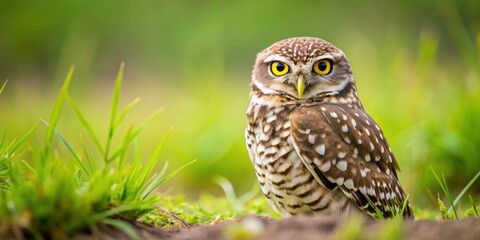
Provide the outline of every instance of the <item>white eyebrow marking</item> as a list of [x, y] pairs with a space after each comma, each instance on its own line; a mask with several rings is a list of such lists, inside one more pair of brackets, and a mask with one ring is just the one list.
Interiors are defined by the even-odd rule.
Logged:
[[328, 53], [325, 54], [320, 56], [319, 56], [315, 58], [313, 58], [304, 65], [308, 67], [311, 68], [314, 63], [320, 60], [331, 60], [333, 62], [335, 58], [332, 54]]
[[289, 65], [290, 66], [292, 66], [292, 62], [283, 56], [278, 54], [274, 54], [272, 55], [271, 55], [266, 58], [265, 57], [264, 63], [266, 63], [274, 61], [280, 61], [285, 63]]

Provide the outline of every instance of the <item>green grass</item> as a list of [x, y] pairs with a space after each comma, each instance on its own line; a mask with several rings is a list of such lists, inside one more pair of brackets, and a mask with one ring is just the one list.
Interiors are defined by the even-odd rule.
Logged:
[[[204, 194], [197, 203], [190, 203], [180, 196], [170, 197], [155, 192], [158, 186], [178, 173], [194, 161], [165, 175], [168, 164], [164, 164], [160, 171], [156, 171], [162, 150], [171, 133], [171, 129], [162, 137], [149, 157], [145, 159], [138, 139], [140, 135], [159, 115], [160, 111], [156, 111], [137, 125], [129, 125], [121, 136], [118, 130], [129, 111], [138, 103], [138, 98], [127, 104], [119, 112], [119, 103], [124, 67], [122, 63], [117, 77], [112, 99], [110, 119], [105, 143], [100, 142], [100, 138], [85, 114], [81, 111], [69, 93], [69, 89], [75, 68], [71, 68], [57, 97], [49, 119], [40, 121], [39, 125], [46, 125], [44, 144], [28, 146], [30, 137], [41, 130], [37, 123], [18, 140], [8, 140], [6, 129], [3, 134], [0, 143], [0, 235], [21, 238], [67, 238], [78, 232], [98, 233], [98, 224], [108, 224], [120, 229], [132, 238], [138, 238], [135, 231], [128, 222], [137, 220], [152, 223], [160, 227], [174, 228], [179, 227], [178, 219], [183, 219], [190, 224], [206, 224], [249, 215], [278, 216], [268, 207], [264, 198], [259, 196], [258, 188], [253, 188], [250, 192], [237, 197], [230, 182], [225, 178], [217, 177], [217, 182], [225, 191], [225, 199]], [[61, 121], [61, 116], [65, 103], [69, 104], [75, 115], [87, 133], [86, 138], [80, 135], [80, 146], [75, 149], [73, 143], [55, 129]], [[173, 214], [169, 215], [159, 209], [166, 209]], [[121, 139], [117, 144], [113, 144], [115, 137]], [[58, 151], [65, 147], [67, 151]], [[5, 84], [0, 90], [0, 95], [4, 88]]]
[[[18, 140], [9, 140], [7, 136], [8, 129], [4, 132], [0, 145], [0, 235], [32, 238], [64, 238], [80, 231], [95, 232], [99, 223], [111, 225], [120, 229], [133, 238], [138, 238], [129, 223], [119, 219], [134, 221], [157, 207], [161, 199], [158, 194], [153, 194], [157, 187], [178, 173], [184, 166], [166, 174], [167, 166], [166, 162], [160, 172], [154, 171], [159, 162], [159, 155], [170, 133], [170, 130], [160, 140], [152, 154], [146, 160], [137, 141], [138, 137], [159, 114], [158, 110], [137, 126], [130, 125], [117, 146], [112, 143], [119, 133], [117, 128], [133, 105], [128, 103], [118, 116], [120, 92], [122, 85], [124, 67], [122, 63], [118, 75], [112, 101], [110, 123], [107, 140], [103, 149], [96, 133], [92, 130], [91, 126], [68, 93], [74, 70], [71, 68], [57, 97], [49, 120], [41, 120], [46, 124], [44, 144], [26, 146], [31, 135], [40, 130], [37, 124]], [[82, 124], [87, 129], [89, 140], [82, 139], [80, 150], [74, 150], [71, 143], [55, 129], [60, 120], [65, 101], [70, 103]], [[85, 142], [91, 140], [96, 148], [90, 149]], [[57, 149], [65, 147], [68, 151], [61, 154]], [[5, 83], [0, 91], [4, 89]]]
[[[460, 201], [465, 194], [473, 185], [480, 176], [480, 171], [473, 177], [457, 196], [454, 201], [453, 199], [443, 174], [442, 175], [441, 179], [432, 167], [431, 169], [441, 188], [450, 205], [451, 206], [447, 209], [439, 196], [437, 201], [438, 201], [439, 208], [441, 215], [443, 219], [459, 219], [459, 215], [457, 210], [457, 206]], [[479, 217], [478, 210], [476, 204], [471, 195], [469, 195], [469, 200], [472, 208], [466, 210], [466, 217], [471, 217], [475, 216], [471, 213], [474, 213], [476, 217]]]

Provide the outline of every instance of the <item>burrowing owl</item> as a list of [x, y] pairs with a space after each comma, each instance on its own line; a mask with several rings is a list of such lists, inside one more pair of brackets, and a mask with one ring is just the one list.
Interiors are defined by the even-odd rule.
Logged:
[[317, 38], [304, 37], [281, 40], [259, 53], [253, 70], [251, 86], [251, 101], [247, 112], [248, 124], [246, 132], [246, 141], [248, 150], [263, 192], [273, 207], [284, 215], [307, 214], [347, 215], [352, 212], [363, 212], [375, 218], [381, 216], [388, 218], [400, 213], [403, 206], [403, 217], [414, 218], [412, 209], [398, 180], [396, 171], [399, 166], [380, 128], [364, 109], [358, 97], [354, 79], [348, 62], [343, 52], [332, 44]]

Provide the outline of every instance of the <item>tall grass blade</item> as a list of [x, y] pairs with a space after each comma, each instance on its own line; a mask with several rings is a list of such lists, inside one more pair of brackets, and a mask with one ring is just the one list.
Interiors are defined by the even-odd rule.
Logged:
[[36, 174], [36, 170], [27, 162], [25, 160], [21, 160], [21, 162], [25, 165], [28, 170], [34, 174]]
[[[132, 195], [137, 196], [141, 195], [142, 196], [144, 195], [139, 193], [141, 192], [144, 193], [146, 188], [147, 190], [150, 186], [150, 185], [154, 184], [159, 181], [160, 181], [160, 179], [165, 173], [169, 165], [166, 161], [161, 171], [152, 175], [147, 181], [144, 179], [141, 180], [138, 184], [136, 189], [133, 189], [133, 193]], [[132, 175], [132, 177], [134, 176], [138, 176], [136, 175]], [[137, 168], [135, 169], [140, 169], [140, 168], [141, 167]], [[143, 197], [139, 197], [142, 199], [143, 199]], [[142, 172], [141, 170], [139, 171]], [[132, 180], [131, 178], [130, 181]]]
[[158, 109], [148, 116], [147, 119], [144, 120], [132, 134], [132, 139], [139, 135], [142, 131], [154, 121], [160, 114], [163, 110], [163, 108], [159, 108], [161, 109]]
[[0, 95], [1, 95], [8, 81], [9, 80], [6, 80], [0, 89]]
[[119, 126], [124, 119], [126, 115], [140, 100], [138, 97], [131, 102], [125, 106], [119, 116], [115, 125], [115, 128]]
[[109, 130], [106, 144], [105, 151], [104, 159], [108, 164], [109, 156], [109, 152], [116, 126], [115, 121], [116, 123], [116, 117], [118, 109], [120, 95], [122, 84], [125, 64], [122, 62], [117, 76], [113, 94], [112, 101], [111, 112]]
[[92, 158], [89, 153], [87, 149], [83, 139], [80, 134], [80, 136], [81, 142], [84, 155], [86, 160], [91, 173], [92, 173], [96, 172], [96, 168], [93, 162], [92, 163]]
[[143, 175], [141, 176], [142, 184], [149, 175], [150, 175], [158, 161], [161, 151], [163, 148], [165, 144], [173, 129], [171, 127], [159, 143], [155, 149], [153, 154], [152, 154], [150, 158], [147, 162], [147, 164], [143, 172]]
[[178, 168], [166, 176], [162, 178], [152, 182], [146, 189], [143, 194], [142, 193], [141, 199], [145, 199], [148, 195], [150, 195], [153, 190], [155, 189], [161, 184], [171, 178], [177, 174], [183, 169], [197, 161], [195, 160], [192, 161]]
[[224, 177], [219, 175], [217, 176], [215, 176], [213, 180], [217, 184], [222, 188], [224, 192], [226, 197], [230, 203], [236, 207], [237, 203], [237, 197], [233, 187], [230, 181]]
[[125, 166], [126, 156], [127, 153], [126, 148], [129, 146], [130, 136], [133, 130], [133, 126], [131, 125], [130, 125], [127, 130], [125, 134], [120, 148], [113, 154], [109, 160], [109, 161], [113, 161], [119, 154], [120, 156], [120, 160], [118, 161], [118, 165], [119, 169], [121, 169]]
[[[455, 218], [458, 219], [458, 217], [454, 203], [452, 198], [449, 192], [445, 179], [443, 173], [442, 175], [442, 179], [437, 175], [433, 168], [433, 167], [429, 166], [432, 171], [434, 175], [434, 176], [442, 189], [449, 202], [454, 213]], [[450, 210], [446, 212], [450, 212], [452, 210]]]
[[0, 144], [0, 150], [2, 148], [5, 142], [6, 134], [6, 130], [5, 128], [3, 135], [2, 136], [2, 140]]
[[18, 140], [13, 146], [9, 148], [8, 153], [9, 158], [21, 145], [25, 142], [32, 133], [38, 124], [39, 123], [37, 123]]
[[72, 66], [69, 71], [64, 81], [60, 94], [59, 93], [55, 102], [54, 107], [51, 114], [49, 123], [47, 130], [45, 143], [45, 147], [43, 155], [43, 160], [45, 159], [48, 154], [49, 149], [53, 138], [54, 132], [60, 116], [65, 98], [65, 94], [63, 93], [67, 92], [72, 78], [75, 67], [73, 66]]
[[[480, 169], [477, 173], [467, 184], [458, 195], [454, 201], [453, 203], [455, 207], [463, 196], [470, 188], [480, 176]], [[452, 206], [447, 210], [450, 211], [452, 210]]]
[[406, 208], [408, 201], [409, 195], [406, 195], [406, 196], [402, 204], [402, 207], [400, 212], [395, 214], [398, 215], [396, 216], [403, 217], [404, 212]]
[[470, 195], [469, 194], [469, 199], [470, 201], [474, 212], [477, 217], [480, 217], [479, 213], [474, 200], [472, 196]]
[[138, 128], [134, 129], [132, 128], [131, 132], [128, 136], [128, 138], [124, 138], [124, 139], [119, 149], [118, 149], [111, 155], [107, 161], [107, 162], [111, 162], [112, 161], [119, 155], [123, 153], [133, 140], [134, 139], [149, 125], [158, 117], [162, 110], [163, 109], [159, 109], [151, 114], [148, 118], [141, 123]]
[[81, 112], [75, 103], [71, 98], [68, 92], [65, 92], [64, 94], [67, 101], [70, 105], [76, 114], [82, 124], [85, 128], [88, 133], [93, 140], [95, 145], [99, 151], [101, 155], [104, 155], [104, 150], [101, 145], [99, 140], [93, 129]]
[[[54, 130], [54, 131], [58, 138], [62, 141], [74, 158], [77, 163], [77, 164], [83, 171], [83, 172], [89, 176], [92, 174], [87, 168], [85, 165], [79, 158], [70, 145], [60, 133], [56, 130]], [[48, 127], [49, 123], [43, 119], [41, 119]]]

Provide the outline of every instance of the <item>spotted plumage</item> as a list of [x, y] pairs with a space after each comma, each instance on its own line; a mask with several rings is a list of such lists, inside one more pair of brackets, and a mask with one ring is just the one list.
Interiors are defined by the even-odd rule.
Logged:
[[348, 215], [354, 212], [367, 214], [375, 218], [380, 213], [387, 218], [399, 213], [404, 205], [403, 217], [413, 218], [413, 213], [398, 179], [396, 172], [399, 167], [383, 133], [378, 125], [365, 111], [358, 97], [354, 79], [348, 62], [342, 51], [326, 41], [316, 38], [291, 38], [276, 43], [258, 54], [252, 75], [251, 92], [251, 100], [247, 113], [248, 124], [246, 132], [246, 140], [248, 151], [263, 192], [273, 207], [285, 215], [308, 214]]

